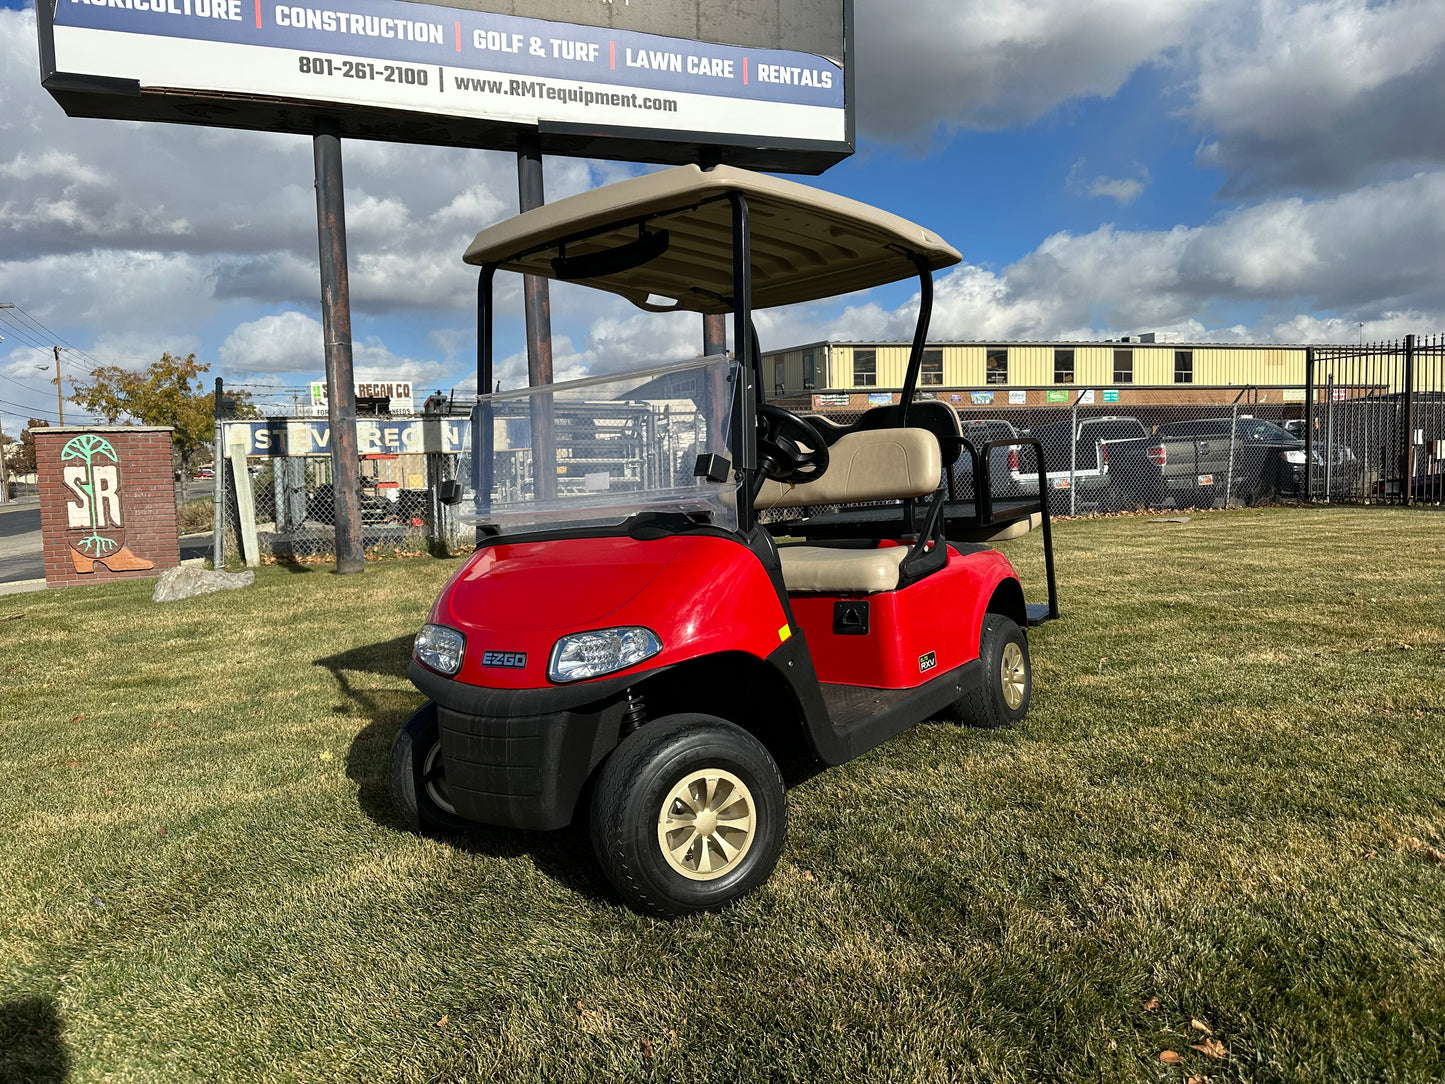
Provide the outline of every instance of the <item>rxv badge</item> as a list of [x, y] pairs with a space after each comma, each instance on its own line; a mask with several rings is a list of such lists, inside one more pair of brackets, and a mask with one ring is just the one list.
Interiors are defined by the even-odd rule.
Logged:
[[936, 667], [936, 652], [931, 652], [919, 657], [919, 667], [920, 673], [926, 672]]
[[486, 667], [512, 668], [519, 669], [525, 668], [527, 656], [525, 652], [495, 651], [488, 651], [483, 654], [482, 665]]

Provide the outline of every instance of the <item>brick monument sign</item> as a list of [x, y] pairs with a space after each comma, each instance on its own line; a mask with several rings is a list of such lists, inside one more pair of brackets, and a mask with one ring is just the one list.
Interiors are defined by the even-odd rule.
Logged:
[[152, 576], [180, 564], [170, 427], [97, 426], [34, 429], [46, 581], [48, 586], [67, 586]]

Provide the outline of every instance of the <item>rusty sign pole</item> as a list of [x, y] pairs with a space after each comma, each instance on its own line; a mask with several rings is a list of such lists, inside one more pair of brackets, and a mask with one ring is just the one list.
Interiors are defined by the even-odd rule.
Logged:
[[[551, 384], [553, 380], [553, 363], [550, 321], [550, 296], [548, 279], [540, 276], [524, 275], [524, 306], [527, 344], [529, 385], [534, 387]], [[550, 397], [533, 403], [533, 456], [537, 499], [551, 499], [556, 495], [555, 444]], [[545, 204], [543, 166], [539, 132], [529, 129], [519, 140], [517, 154], [520, 209], [523, 213]]]
[[356, 410], [347, 261], [343, 179], [339, 124], [334, 118], [319, 118], [315, 121], [313, 143], [318, 219], [321, 292], [332, 451], [336, 561], [337, 574], [356, 574], [364, 571], [364, 551], [360, 528]]
[[726, 316], [721, 314], [703, 316], [703, 352], [705, 356], [726, 353]]

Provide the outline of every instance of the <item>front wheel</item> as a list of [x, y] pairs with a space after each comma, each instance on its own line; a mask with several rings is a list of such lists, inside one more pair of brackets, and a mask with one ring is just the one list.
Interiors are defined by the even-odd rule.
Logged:
[[446, 782], [435, 702], [429, 701], [410, 717], [398, 733], [393, 744], [389, 766], [389, 781], [394, 803], [401, 816], [413, 830], [426, 834], [457, 834], [475, 825], [459, 816], [452, 805]]
[[591, 832], [595, 855], [608, 880], [627, 903], [638, 910], [665, 916], [678, 916], [727, 906], [763, 883], [774, 868], [786, 835], [786, 799], [782, 777], [771, 755], [757, 739], [736, 725], [705, 715], [688, 714], [659, 719], [634, 732], [613, 751], [598, 777], [592, 801]]
[[1032, 680], [1031, 664], [1026, 634], [1014, 621], [1000, 614], [986, 613], [980, 637], [981, 680], [974, 688], [966, 692], [955, 702], [953, 713], [958, 721], [966, 725], [992, 729], [1010, 727], [1025, 717], [1030, 704]]

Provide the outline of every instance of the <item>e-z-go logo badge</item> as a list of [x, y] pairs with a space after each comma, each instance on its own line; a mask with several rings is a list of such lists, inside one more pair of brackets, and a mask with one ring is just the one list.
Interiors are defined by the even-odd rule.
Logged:
[[96, 561], [112, 572], [152, 569], [154, 563], [132, 553], [126, 543], [122, 513], [120, 464], [111, 442], [96, 434], [88, 433], [75, 437], [66, 443], [61, 452], [63, 482], [71, 494], [66, 507], [67, 519], [66, 537], [76, 573], [94, 573]]

